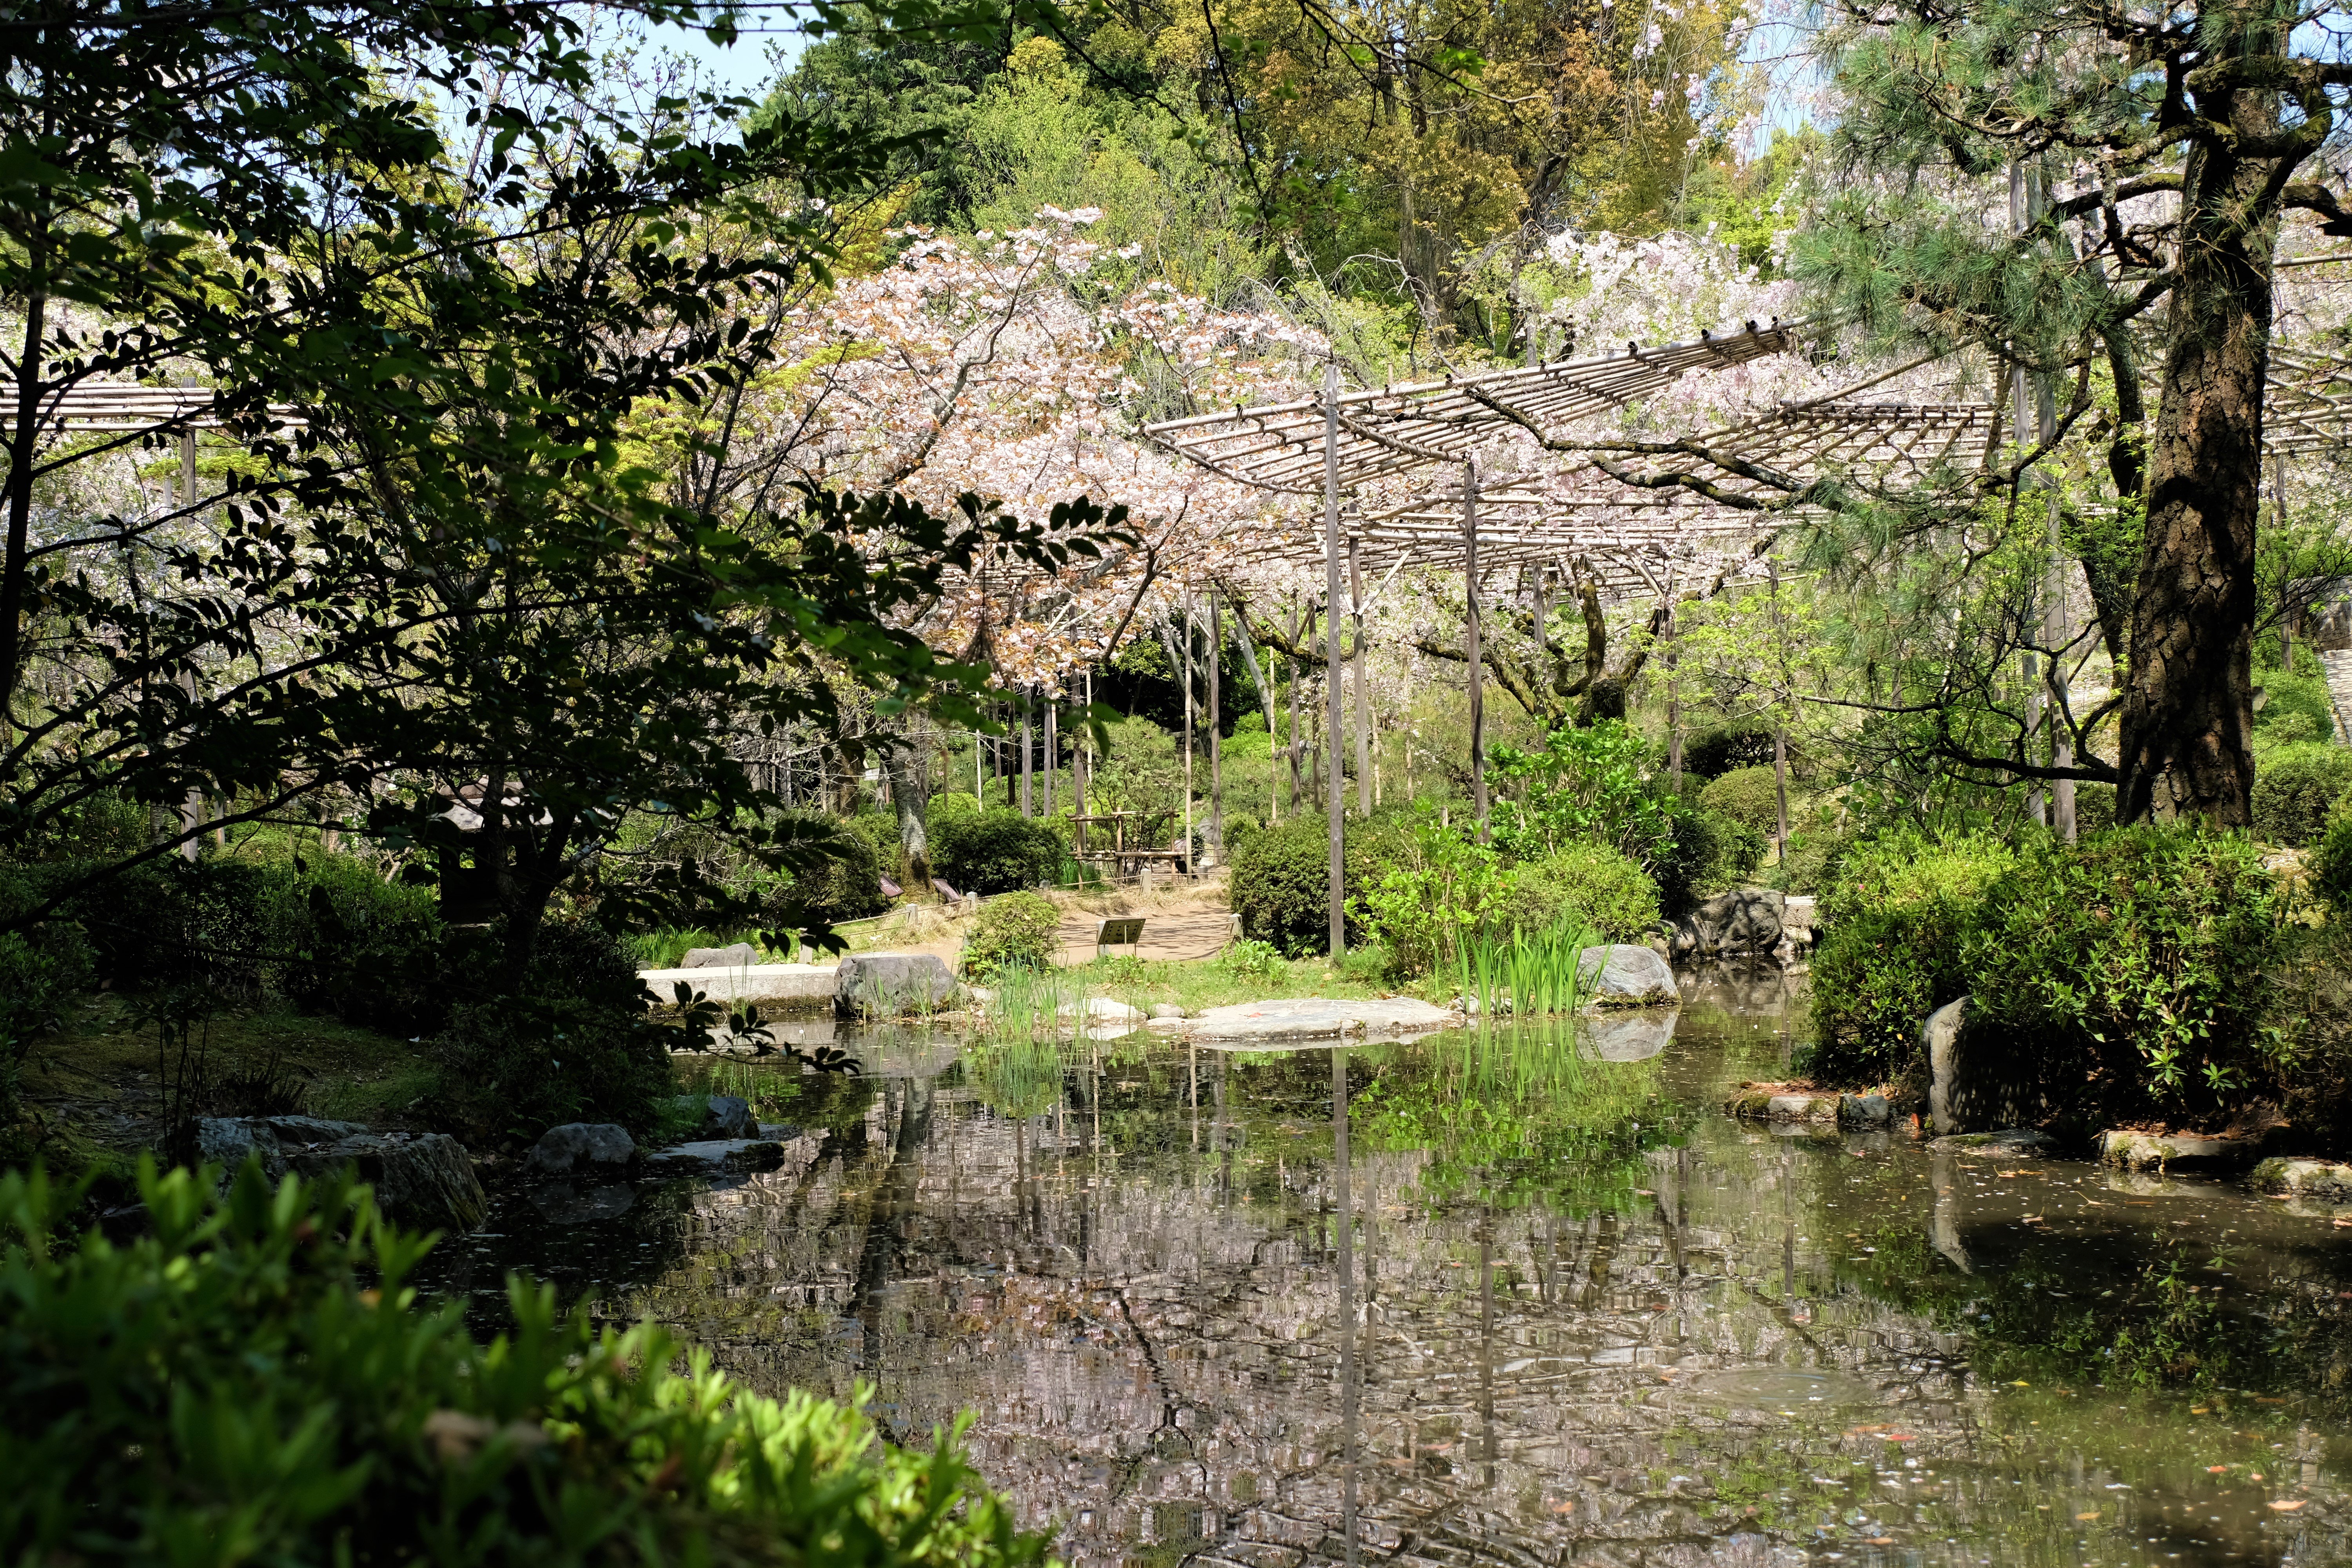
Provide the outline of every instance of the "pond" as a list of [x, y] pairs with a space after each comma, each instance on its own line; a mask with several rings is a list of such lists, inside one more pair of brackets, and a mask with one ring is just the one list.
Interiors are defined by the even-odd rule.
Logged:
[[1554, 1026], [1297, 1051], [1222, 1051], [1146, 1036], [1045, 1045], [877, 1034], [856, 1038], [866, 1079], [772, 1079], [765, 1110], [799, 1125], [783, 1169], [748, 1176], [501, 1193], [486, 1233], [445, 1246], [429, 1285], [469, 1293], [493, 1323], [504, 1269], [520, 1267], [672, 1325], [754, 1388], [870, 1394], [886, 1434], [914, 1444], [970, 1411], [972, 1459], [1072, 1564], [1536, 1563], [2284, 1564], [2352, 1561], [2352, 1230], [2231, 1184], [2126, 1176], [2084, 1163], [1933, 1152], [1906, 1132], [1794, 1137], [1727, 1119], [1720, 1105], [1739, 1081], [1783, 1069], [1792, 1017], [1786, 984], [1774, 973], [1695, 984], [1664, 1052], [1609, 1061]]

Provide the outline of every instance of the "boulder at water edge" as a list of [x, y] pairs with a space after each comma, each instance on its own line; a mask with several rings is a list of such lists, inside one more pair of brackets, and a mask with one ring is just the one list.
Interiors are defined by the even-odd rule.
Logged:
[[1936, 1134], [1949, 1135], [2032, 1127], [2045, 1119], [2049, 1110], [2033, 1062], [2014, 1058], [1996, 1042], [1969, 1038], [1964, 1031], [1969, 998], [1961, 997], [1931, 1014], [1921, 1027], [1921, 1045], [1931, 1072], [1929, 1111]]
[[463, 1231], [477, 1227], [488, 1215], [488, 1197], [462, 1145], [446, 1134], [365, 1133], [329, 1142], [304, 1145], [289, 1155], [291, 1168], [308, 1177], [323, 1176], [349, 1165], [373, 1188], [377, 1205], [387, 1216], [408, 1226]]
[[570, 1123], [554, 1127], [547, 1131], [524, 1158], [525, 1169], [538, 1174], [561, 1174], [625, 1165], [635, 1153], [635, 1142], [625, 1129], [614, 1124]]
[[1680, 1000], [1674, 975], [1665, 959], [1649, 948], [1626, 944], [1585, 948], [1580, 957], [1578, 987], [1601, 1007], [1674, 1005]]
[[835, 998], [838, 1016], [896, 1016], [910, 1013], [924, 1014], [950, 1008], [956, 999], [957, 985], [945, 963], [936, 954], [869, 953], [843, 958], [836, 971]]
[[761, 963], [760, 952], [752, 943], [740, 942], [724, 947], [689, 949], [678, 966], [683, 969], [746, 967]]
[[[707, 1097], [702, 1116], [694, 1133], [698, 1139], [737, 1139], [751, 1136], [755, 1125], [747, 1099], [734, 1096], [712, 1095]], [[697, 1097], [678, 1096], [677, 1102], [682, 1110], [690, 1110]]]
[[1679, 961], [1773, 953], [1783, 939], [1782, 894], [1769, 889], [1745, 889], [1725, 893], [1701, 903], [1675, 925], [1668, 944], [1671, 957]]

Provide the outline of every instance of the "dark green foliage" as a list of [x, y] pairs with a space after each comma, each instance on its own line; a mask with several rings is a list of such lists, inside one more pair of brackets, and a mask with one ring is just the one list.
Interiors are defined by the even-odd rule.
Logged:
[[949, 815], [935, 821], [931, 828], [931, 859], [938, 875], [960, 892], [989, 894], [1023, 890], [1054, 881], [1066, 850], [1062, 839], [1050, 826], [1008, 808], [990, 808]]
[[1823, 938], [1811, 961], [1811, 1005], [1817, 1041], [1809, 1071], [1818, 1081], [1836, 1085], [1872, 1085], [1899, 1079], [1909, 1068], [1918, 1047], [1919, 1028], [1930, 1013], [1966, 992], [1969, 984], [1960, 963], [1958, 937], [1970, 908], [1942, 898], [1861, 911], [1838, 921]]
[[1840, 858], [1822, 892], [1820, 912], [1826, 931], [1811, 962], [1811, 1005], [1817, 1044], [1810, 1071], [1821, 1081], [1837, 1084], [1876, 1084], [1902, 1078], [1913, 1067], [1920, 1026], [1929, 1013], [1969, 990], [1959, 943], [1989, 890], [2015, 864], [2014, 851], [1997, 840], [1964, 837], [1940, 841], [1898, 837], [1854, 846]]
[[1034, 892], [1016, 892], [994, 898], [983, 905], [961, 958], [966, 970], [982, 974], [1010, 965], [1032, 969], [1050, 968], [1058, 948], [1059, 909], [1049, 899]]
[[[1244, 937], [1268, 942], [1288, 958], [1328, 952], [1328, 822], [1319, 815], [1296, 817], [1249, 837], [1233, 856], [1229, 887], [1232, 909], [1242, 917]], [[1344, 896], [1349, 900], [1344, 931], [1347, 945], [1353, 947], [1370, 939], [1357, 915], [1356, 903], [1379, 879], [1398, 830], [1393, 822], [1351, 820], [1346, 825], [1343, 860]]]
[[1769, 838], [1777, 830], [1779, 816], [1779, 787], [1773, 768], [1768, 765], [1734, 768], [1710, 782], [1698, 795], [1699, 808], [1720, 816]]
[[2285, 746], [2260, 759], [2252, 795], [2255, 836], [2273, 844], [2295, 847], [2310, 846], [2319, 838], [2332, 808], [2352, 784], [2352, 751], [2322, 742]]
[[1769, 767], [1773, 760], [1773, 736], [1770, 729], [1735, 727], [1706, 730], [1685, 741], [1684, 767], [1686, 775], [1709, 781], [1738, 769], [1759, 766]]
[[459, 1005], [426, 1048], [440, 1070], [441, 1083], [430, 1098], [432, 1117], [471, 1142], [529, 1143], [551, 1126], [580, 1121], [618, 1123], [640, 1137], [657, 1125], [675, 1091], [667, 1055], [669, 1038], [643, 1010], [622, 1011], [606, 1001], [552, 994], [499, 997]]
[[140, 1173], [149, 1234], [119, 1248], [96, 1234], [69, 1249], [49, 1234], [68, 1205], [40, 1174], [0, 1176], [0, 1226], [13, 1234], [0, 1273], [0, 1552], [10, 1563], [479, 1564], [800, 1563], [841, 1568], [1023, 1568], [1044, 1561], [1044, 1541], [1021, 1535], [943, 1438], [933, 1452], [882, 1446], [860, 1415], [801, 1392], [774, 1402], [734, 1386], [652, 1324], [601, 1329], [585, 1310], [558, 1314], [552, 1288], [509, 1280], [513, 1334], [481, 1345], [467, 1331], [463, 1300], [423, 1303], [405, 1281], [430, 1243], [383, 1227], [363, 1187], [290, 1183], [273, 1192], [250, 1166], [217, 1198], [212, 1172]]
[[98, 977], [121, 990], [194, 985], [227, 1000], [257, 1000], [272, 959], [270, 907], [282, 876], [260, 866], [210, 858], [191, 863], [173, 858], [145, 863], [108, 888], [77, 897], [67, 908], [89, 937]]
[[2274, 668], [2260, 672], [2257, 677], [2263, 701], [2254, 720], [2253, 741], [2258, 753], [2281, 747], [2334, 741], [2336, 726], [2333, 704], [2324, 679], [2316, 675], [2296, 675]]
[[268, 933], [279, 992], [307, 1012], [331, 1014], [348, 1023], [407, 1036], [437, 1028], [446, 1018], [450, 987], [444, 975], [446, 937], [434, 889], [385, 881], [373, 868], [347, 857], [321, 853], [275, 873], [269, 897]]
[[1750, 879], [1769, 847], [1764, 836], [1735, 821], [1709, 812], [1685, 809], [1675, 812], [1672, 840], [1653, 856], [1649, 865], [1657, 885], [1661, 910], [1667, 919], [1680, 919], [1696, 902]]
[[2330, 815], [2308, 858], [2308, 873], [2312, 889], [2340, 916], [2352, 915], [2352, 813], [2341, 803]]
[[903, 881], [906, 869], [906, 855], [897, 817], [893, 812], [877, 810], [860, 813], [847, 820], [845, 826], [872, 849], [877, 872], [891, 876], [893, 880]]
[[860, 832], [815, 813], [786, 813], [782, 820], [785, 827], [816, 835], [819, 853], [814, 864], [781, 874], [764, 900], [763, 914], [773, 926], [796, 930], [870, 917], [889, 908], [879, 888], [880, 862], [871, 840]]
[[2284, 1044], [2265, 1024], [2266, 974], [2283, 952], [2284, 894], [2247, 838], [2167, 826], [2141, 825], [2115, 829], [2074, 848], [2052, 841], [2032, 845], [1990, 889], [1960, 944], [1970, 992], [1969, 1035], [2003, 1041], [2076, 1095], [2088, 1081], [2091, 1099], [2119, 1113], [2154, 1107], [2210, 1109], [2272, 1087]]

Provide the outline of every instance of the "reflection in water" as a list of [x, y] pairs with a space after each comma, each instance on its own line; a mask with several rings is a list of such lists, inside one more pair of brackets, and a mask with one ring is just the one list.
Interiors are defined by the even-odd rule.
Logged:
[[2208, 1184], [2122, 1192], [2084, 1165], [1927, 1154], [1906, 1137], [1778, 1136], [1720, 1116], [1726, 1089], [1777, 1067], [1791, 1033], [1782, 993], [1748, 975], [1731, 993], [1689, 990], [1672, 1047], [1643, 1062], [1594, 1061], [1571, 1030], [1244, 1054], [1150, 1040], [893, 1049], [894, 1071], [862, 1088], [813, 1087], [782, 1170], [720, 1182], [647, 1184], [624, 1213], [602, 1191], [502, 1199], [492, 1230], [444, 1259], [446, 1288], [488, 1289], [509, 1262], [610, 1289], [610, 1309], [668, 1321], [757, 1387], [875, 1388], [875, 1415], [903, 1442], [971, 1410], [974, 1460], [1077, 1565], [1184, 1562], [1283, 1568], [1318, 1563], [2210, 1564], [2345, 1561], [2344, 1400], [2352, 1390], [2351, 1285], [2328, 1225]]

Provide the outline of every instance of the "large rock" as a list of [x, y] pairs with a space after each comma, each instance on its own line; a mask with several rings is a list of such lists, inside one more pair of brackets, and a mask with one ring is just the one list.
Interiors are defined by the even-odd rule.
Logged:
[[814, 1009], [829, 1007], [835, 995], [837, 978], [835, 966], [805, 964], [756, 964], [711, 968], [639, 971], [639, 979], [656, 1006], [675, 1005], [677, 984], [685, 983], [691, 991], [734, 1008], [756, 1002], [767, 1012], [797, 1005]]
[[373, 1188], [378, 1207], [389, 1217], [404, 1224], [465, 1232], [480, 1225], [488, 1212], [488, 1199], [464, 1147], [447, 1134], [366, 1133], [332, 1142], [302, 1145], [289, 1155], [291, 1168], [309, 1177], [323, 1176], [349, 1165]]
[[1671, 1005], [1680, 1001], [1675, 976], [1665, 959], [1648, 948], [1626, 944], [1585, 948], [1580, 956], [1578, 987], [1601, 1007]]
[[945, 962], [936, 955], [873, 953], [845, 957], [838, 966], [835, 994], [835, 1011], [842, 1016], [884, 1017], [943, 1011], [952, 1006], [957, 999], [957, 984]]
[[2254, 1165], [2263, 1156], [2269, 1129], [2259, 1129], [2248, 1134], [2208, 1134], [2167, 1131], [2115, 1130], [2103, 1134], [2100, 1142], [2101, 1163], [2130, 1172], [2210, 1171], [2241, 1170]]
[[751, 1136], [756, 1126], [748, 1100], [740, 1096], [711, 1095], [708, 1099], [699, 1135], [704, 1138], [740, 1139]]
[[554, 1127], [547, 1131], [524, 1158], [525, 1168], [534, 1173], [554, 1175], [625, 1165], [635, 1153], [635, 1142], [625, 1129], [614, 1124], [570, 1123]]
[[726, 1172], [757, 1172], [776, 1170], [785, 1163], [786, 1152], [782, 1142], [761, 1139], [717, 1139], [683, 1143], [647, 1153], [646, 1166], [651, 1173], [665, 1175], [717, 1173]]
[[198, 1159], [232, 1169], [253, 1158], [273, 1182], [290, 1173], [314, 1178], [352, 1167], [373, 1188], [378, 1207], [383, 1214], [406, 1225], [467, 1231], [480, 1224], [487, 1212], [487, 1198], [463, 1146], [446, 1134], [378, 1133], [362, 1124], [292, 1115], [268, 1117], [201, 1119], [197, 1126]]
[[1782, 942], [1782, 895], [1775, 890], [1747, 889], [1726, 893], [1701, 903], [1675, 925], [1669, 940], [1669, 955], [1677, 962], [1773, 953]]
[[372, 1130], [362, 1124], [292, 1115], [267, 1117], [199, 1119], [197, 1125], [198, 1159], [233, 1171], [249, 1157], [258, 1158], [265, 1173], [274, 1180], [288, 1173], [288, 1151], [305, 1145], [367, 1134]]
[[2250, 1183], [2257, 1191], [2315, 1198], [2336, 1204], [2352, 1203], [2352, 1164], [2310, 1159], [2271, 1158], [2263, 1161], [2252, 1173]]
[[761, 955], [758, 948], [751, 942], [740, 942], [724, 947], [692, 949], [687, 952], [679, 967], [686, 969], [746, 967], [759, 964]]

